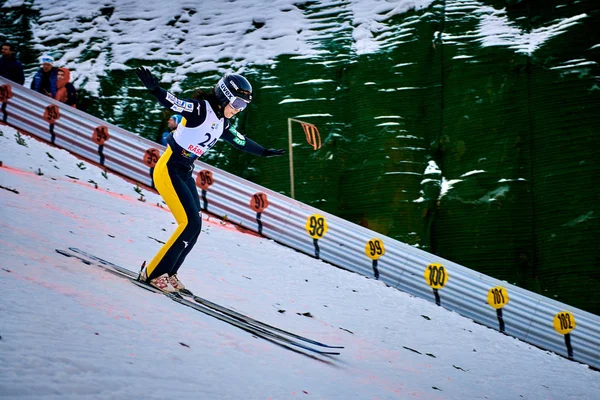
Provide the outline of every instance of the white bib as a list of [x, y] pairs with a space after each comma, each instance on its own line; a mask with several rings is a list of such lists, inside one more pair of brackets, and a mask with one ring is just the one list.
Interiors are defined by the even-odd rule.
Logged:
[[204, 122], [199, 126], [191, 128], [185, 126], [186, 119], [184, 117], [181, 123], [179, 123], [173, 135], [175, 142], [184, 149], [194, 154], [199, 157], [201, 156], [213, 147], [222, 135], [224, 130], [224, 122], [223, 118], [217, 118], [209, 103], [204, 99], [206, 110], [206, 117]]

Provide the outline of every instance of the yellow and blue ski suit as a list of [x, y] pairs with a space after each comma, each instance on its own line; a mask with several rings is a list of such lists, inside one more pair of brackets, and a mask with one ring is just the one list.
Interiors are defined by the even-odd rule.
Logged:
[[201, 230], [202, 221], [199, 197], [195, 182], [192, 176], [195, 160], [213, 147], [220, 138], [241, 150], [253, 154], [263, 156], [269, 153], [263, 147], [236, 131], [222, 114], [216, 98], [209, 94], [205, 100], [181, 99], [159, 87], [151, 92], [161, 104], [183, 117], [176, 130], [167, 137], [167, 149], [160, 157], [154, 169], [153, 177], [155, 186], [174, 216], [177, 224], [175, 231], [146, 267], [147, 280], [151, 280], [166, 273], [170, 276], [176, 274], [186, 257], [195, 245]]

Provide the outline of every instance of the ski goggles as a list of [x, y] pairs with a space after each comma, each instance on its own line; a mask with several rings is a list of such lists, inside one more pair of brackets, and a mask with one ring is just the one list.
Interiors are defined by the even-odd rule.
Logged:
[[41, 57], [41, 59], [40, 60], [42, 64], [44, 63], [48, 63], [52, 64], [54, 61], [54, 59], [50, 57]]
[[234, 99], [232, 102], [230, 98], [230, 106], [235, 109], [240, 111], [246, 108], [246, 107], [249, 103], [249, 102], [243, 99], [238, 97], [234, 97]]
[[222, 78], [219, 82], [219, 87], [222, 93], [226, 96], [229, 101], [229, 105], [236, 110], [240, 111], [246, 108], [249, 103], [249, 101], [236, 96], [232, 94], [230, 90], [227, 87]]

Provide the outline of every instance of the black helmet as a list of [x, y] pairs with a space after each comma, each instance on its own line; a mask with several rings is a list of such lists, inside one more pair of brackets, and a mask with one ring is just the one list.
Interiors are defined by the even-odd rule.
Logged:
[[215, 93], [219, 101], [220, 105], [224, 108], [228, 103], [235, 109], [242, 110], [252, 101], [252, 87], [248, 80], [242, 76], [237, 74], [228, 74], [222, 77], [215, 87]]

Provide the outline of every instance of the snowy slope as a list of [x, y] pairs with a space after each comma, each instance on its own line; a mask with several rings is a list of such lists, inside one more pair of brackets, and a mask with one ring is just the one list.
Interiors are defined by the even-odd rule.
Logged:
[[171, 213], [159, 207], [160, 196], [144, 191], [146, 202], [140, 202], [132, 184], [112, 175], [103, 178], [100, 170], [60, 150], [23, 136], [27, 147], [20, 144], [15, 130], [0, 125], [0, 186], [0, 291], [0, 399], [96, 399], [165, 398], [194, 399], [461, 399], [593, 399], [600, 393], [600, 374], [585, 366], [541, 350], [477, 324], [426, 301], [387, 287], [379, 282], [346, 272], [260, 237], [238, 231], [235, 227], [206, 216], [201, 237], [182, 269], [179, 277], [196, 293], [265, 321], [324, 342], [346, 346], [341, 356], [315, 358], [290, 351], [135, 286], [107, 272], [55, 253], [53, 249], [75, 246], [132, 269], [151, 258], [174, 229]]
[[[100, 86], [99, 77], [106, 76], [108, 71], [129, 69], [126, 64], [134, 60], [157, 62], [163, 66], [168, 64], [173, 72], [161, 75], [164, 85], [173, 84], [171, 90], [178, 91], [180, 83], [190, 74], [229, 70], [242, 71], [249, 66], [274, 64], [279, 56], [286, 54], [304, 58], [330, 57], [327, 43], [341, 39], [339, 33], [349, 43], [344, 53], [360, 55], [384, 51], [401, 38], [414, 40], [416, 33], [409, 27], [415, 22], [409, 19], [399, 26], [393, 17], [409, 12], [425, 10], [433, 4], [433, 0], [327, 0], [313, 1], [279, 0], [264, 2], [249, 0], [181, 0], [169, 3], [159, 0], [106, 0], [101, 2], [88, 0], [37, 0], [32, 7], [39, 16], [32, 24], [32, 41], [37, 51], [52, 53], [60, 66], [69, 66], [76, 87], [87, 90], [96, 95]], [[440, 34], [446, 44], [460, 44], [465, 41], [476, 40], [484, 47], [495, 46], [508, 47], [518, 53], [532, 54], [554, 37], [564, 34], [569, 28], [586, 20], [590, 16], [582, 14], [557, 19], [546, 25], [525, 31], [509, 17], [503, 4], [492, 7], [488, 3], [474, 0], [447, 0], [442, 7], [449, 27], [459, 21], [478, 21], [476, 30], [457, 36], [444, 32]], [[7, 9], [23, 6], [24, 0], [8, 0], [2, 5]], [[458, 57], [472, 57], [468, 53]]]
[[[353, 51], [359, 54], [377, 52], [383, 43], [375, 36], [392, 29], [388, 19], [413, 9], [420, 10], [429, 6], [433, 0], [403, 0], [391, 2], [384, 0], [365, 0], [306, 2], [291, 0], [278, 0], [267, 2], [248, 0], [223, 1], [205, 0], [182, 0], [167, 4], [161, 0], [108, 0], [101, 2], [86, 0], [40, 0], [34, 6], [41, 16], [32, 26], [36, 50], [53, 52], [60, 65], [67, 65], [75, 71], [73, 78], [76, 86], [96, 93], [99, 87], [98, 77], [105, 75], [107, 70], [127, 69], [125, 63], [137, 59], [173, 63], [176, 72], [162, 76], [163, 82], [179, 82], [188, 74], [227, 69], [238, 70], [252, 64], [271, 65], [279, 55], [288, 54], [305, 57], [322, 54], [322, 42], [341, 30], [350, 30]], [[5, 7], [18, 6], [21, 0], [9, 0]], [[343, 22], [337, 20], [342, 15]]]

